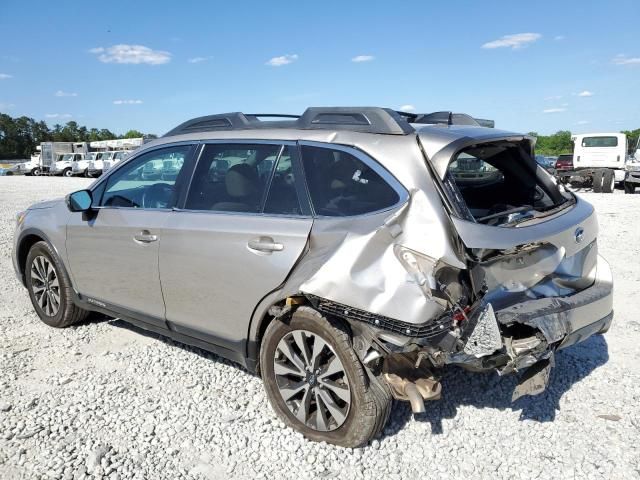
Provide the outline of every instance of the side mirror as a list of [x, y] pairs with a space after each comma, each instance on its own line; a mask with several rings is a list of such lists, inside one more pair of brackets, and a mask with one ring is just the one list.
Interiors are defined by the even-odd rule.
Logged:
[[67, 195], [66, 199], [66, 203], [69, 210], [73, 212], [85, 212], [91, 209], [92, 201], [92, 193], [88, 190], [80, 190]]

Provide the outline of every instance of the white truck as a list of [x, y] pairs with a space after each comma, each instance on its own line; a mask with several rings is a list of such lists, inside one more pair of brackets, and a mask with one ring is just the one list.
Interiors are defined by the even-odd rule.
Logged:
[[71, 177], [73, 174], [72, 168], [74, 162], [79, 162], [84, 161], [86, 157], [84, 153], [67, 153], [59, 157], [54, 164], [50, 167], [49, 172], [54, 175], [60, 176]]
[[[24, 175], [29, 176], [33, 175], [38, 176], [42, 173], [41, 166], [41, 155], [39, 151], [32, 154], [30, 160], [26, 162], [19, 163], [13, 166], [10, 170], [12, 175]], [[38, 145], [38, 151], [40, 148]]]
[[627, 153], [627, 139], [625, 134], [619, 133], [590, 133], [572, 136], [572, 140], [574, 144], [573, 159], [573, 169], [559, 171], [557, 175], [563, 183], [570, 182], [592, 187], [594, 192], [612, 193], [616, 184], [621, 184], [625, 181]]
[[110, 152], [114, 154], [109, 158], [105, 158], [103, 162], [103, 172], [106, 172], [116, 165], [118, 163], [123, 160], [129, 155], [130, 151], [117, 151], [115, 152]]
[[90, 162], [95, 160], [101, 157], [103, 153], [101, 152], [90, 152], [81, 159], [74, 159], [71, 165], [71, 174], [74, 176], [80, 176], [89, 177], [89, 170]]
[[634, 154], [629, 158], [625, 166], [624, 191], [628, 194], [634, 194], [636, 187], [640, 186], [640, 139], [639, 137]]

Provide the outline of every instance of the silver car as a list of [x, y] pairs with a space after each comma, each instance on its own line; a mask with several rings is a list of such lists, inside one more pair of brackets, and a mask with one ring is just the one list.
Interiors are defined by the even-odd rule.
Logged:
[[14, 267], [42, 321], [53, 327], [67, 327], [85, 318], [89, 311], [100, 311], [235, 361], [262, 377], [269, 401], [280, 418], [310, 439], [351, 447], [365, 444], [383, 429], [394, 398], [410, 402], [413, 413], [425, 412], [425, 402], [441, 396], [440, 371], [449, 365], [503, 374], [524, 372], [512, 398], [544, 391], [556, 352], [608, 329], [612, 321], [612, 276], [607, 262], [598, 255], [596, 214], [590, 204], [566, 190], [535, 162], [532, 137], [480, 126], [473, 118], [458, 113], [408, 114], [380, 108], [308, 108], [302, 116], [275, 120], [269, 116], [234, 113], [195, 118], [141, 148], [86, 189], [59, 200], [37, 204], [18, 215], [13, 254]]

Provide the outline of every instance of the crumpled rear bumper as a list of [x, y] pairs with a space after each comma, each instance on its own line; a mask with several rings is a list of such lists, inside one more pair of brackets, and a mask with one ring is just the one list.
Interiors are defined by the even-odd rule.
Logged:
[[[451, 355], [448, 362], [480, 370], [496, 369], [502, 374], [525, 370], [540, 361], [550, 359], [555, 351], [582, 342], [594, 334], [607, 331], [613, 320], [613, 286], [611, 270], [604, 258], [598, 256], [594, 283], [589, 287], [575, 294], [564, 297], [548, 297], [520, 302], [505, 308], [497, 309], [494, 314], [490, 304], [486, 305], [476, 317], [472, 332], [467, 335], [467, 342], [471, 339], [474, 343], [472, 348], [465, 347], [464, 351]], [[490, 314], [485, 313], [490, 309]]]
[[[612, 275], [609, 265], [603, 257], [598, 256], [595, 281], [592, 286], [570, 296], [564, 297], [551, 297], [528, 301], [514, 305], [496, 312], [496, 318], [501, 325], [508, 325], [514, 323], [521, 323], [540, 330], [549, 345], [558, 343], [561, 348], [577, 343], [576, 339], [585, 340], [584, 335], [576, 335], [580, 332], [594, 330], [593, 334], [605, 329], [611, 323], [613, 310], [613, 284]], [[595, 330], [595, 325], [602, 325], [601, 329]]]

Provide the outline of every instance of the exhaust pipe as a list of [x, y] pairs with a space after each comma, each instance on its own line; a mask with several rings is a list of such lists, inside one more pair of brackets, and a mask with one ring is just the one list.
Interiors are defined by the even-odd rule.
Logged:
[[441, 385], [437, 380], [430, 378], [422, 378], [418, 379], [414, 382], [392, 373], [385, 373], [383, 376], [390, 388], [394, 397], [399, 400], [409, 401], [413, 414], [423, 413], [426, 411], [424, 403], [425, 400], [436, 400], [440, 398], [441, 392]]
[[414, 383], [410, 382], [406, 382], [404, 389], [404, 394], [407, 396], [410, 403], [413, 414], [424, 413], [426, 411], [423, 398], [419, 392], [417, 387]]

